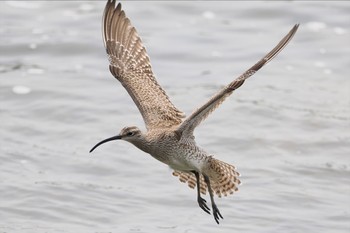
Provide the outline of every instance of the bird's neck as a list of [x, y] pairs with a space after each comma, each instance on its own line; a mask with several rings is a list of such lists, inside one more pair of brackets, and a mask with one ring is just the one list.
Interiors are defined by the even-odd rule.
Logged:
[[146, 138], [143, 134], [137, 141], [132, 141], [131, 143], [138, 148], [143, 151], [147, 153], [151, 153], [152, 151], [152, 142]]

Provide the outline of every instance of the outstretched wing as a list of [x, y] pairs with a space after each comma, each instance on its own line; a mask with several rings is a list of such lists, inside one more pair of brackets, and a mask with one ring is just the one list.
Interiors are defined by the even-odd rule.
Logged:
[[104, 12], [103, 19], [103, 36], [104, 42], [110, 63], [110, 71], [121, 83], [130, 95], [137, 106], [145, 122], [147, 129], [167, 127], [180, 124], [184, 114], [175, 107], [171, 102], [165, 92], [157, 82], [151, 68], [150, 60], [140, 38], [135, 29], [131, 24], [129, 19], [125, 16], [125, 12], [121, 8], [120, 2], [115, 8], [115, 0], [107, 2]]
[[207, 118], [209, 114], [215, 110], [227, 97], [231, 95], [233, 91], [240, 87], [244, 82], [245, 80], [251, 76], [261, 68], [275, 57], [288, 43], [292, 39], [298, 28], [300, 24], [296, 24], [284, 38], [279, 42], [277, 46], [273, 49], [259, 61], [228, 85], [211, 98], [208, 102], [196, 110], [180, 125], [176, 131], [179, 137], [183, 136], [187, 137], [193, 134], [194, 129], [205, 119]]

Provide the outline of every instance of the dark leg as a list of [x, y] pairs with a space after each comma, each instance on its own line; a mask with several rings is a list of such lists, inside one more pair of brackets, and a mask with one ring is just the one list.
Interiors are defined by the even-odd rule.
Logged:
[[212, 191], [210, 183], [209, 177], [205, 175], [203, 175], [204, 177], [204, 179], [207, 185], [210, 196], [211, 201], [212, 205], [214, 218], [217, 224], [219, 224], [219, 216], [222, 220], [223, 218], [222, 216], [214, 201], [213, 191]]
[[200, 207], [201, 208], [207, 213], [210, 214], [210, 209], [206, 204], [206, 200], [201, 197], [200, 192], [200, 176], [198, 172], [196, 171], [192, 171], [195, 175], [197, 183], [197, 200]]

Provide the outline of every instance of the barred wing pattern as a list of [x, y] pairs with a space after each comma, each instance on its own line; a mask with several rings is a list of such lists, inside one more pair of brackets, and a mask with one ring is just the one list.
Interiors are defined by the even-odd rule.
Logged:
[[193, 133], [194, 129], [204, 120], [208, 117], [210, 113], [214, 111], [220, 104], [238, 88], [243, 84], [246, 79], [250, 77], [261, 68], [275, 57], [289, 42], [293, 37], [297, 30], [300, 24], [296, 24], [282, 40], [266, 55], [259, 61], [228, 85], [211, 98], [208, 102], [196, 110], [178, 127], [176, 131], [180, 138], [187, 138], [194, 134]]
[[114, 77], [119, 80], [132, 98], [139, 110], [144, 120], [147, 129], [158, 128], [165, 128], [180, 124], [185, 115], [172, 104], [165, 92], [157, 82], [151, 68], [150, 60], [140, 38], [137, 33], [135, 28], [131, 25], [130, 21], [125, 15], [120, 3], [115, 8], [115, 0], [107, 2], [103, 17], [103, 37], [110, 64], [109, 68]]

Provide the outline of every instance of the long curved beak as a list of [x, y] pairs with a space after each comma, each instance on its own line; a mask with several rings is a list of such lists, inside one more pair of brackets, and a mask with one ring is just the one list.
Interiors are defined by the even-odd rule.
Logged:
[[90, 153], [96, 148], [102, 144], [103, 144], [107, 142], [114, 140], [118, 140], [122, 138], [122, 136], [120, 135], [116, 135], [118, 136], [114, 136], [101, 141], [102, 142], [97, 143], [89, 152]]

